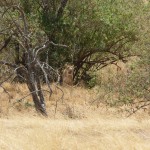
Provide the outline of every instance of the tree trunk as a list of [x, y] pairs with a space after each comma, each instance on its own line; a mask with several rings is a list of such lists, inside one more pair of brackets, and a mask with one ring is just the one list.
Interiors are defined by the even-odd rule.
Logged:
[[[41, 115], [47, 116], [47, 114], [45, 104], [43, 93], [41, 90], [41, 87], [39, 83], [39, 78], [34, 76], [37, 76], [35, 75], [34, 74], [33, 72], [32, 75], [29, 76], [31, 77], [27, 84], [32, 96], [34, 104], [35, 104], [35, 108], [37, 112], [43, 114]], [[34, 80], [31, 79], [35, 78], [34, 79]]]
[[44, 97], [41, 87], [40, 78], [38, 74], [38, 70], [39, 68], [36, 63], [37, 62], [33, 63], [35, 62], [32, 63], [32, 61], [34, 57], [32, 59], [32, 54], [30, 54], [27, 59], [29, 63], [25, 63], [28, 64], [27, 67], [28, 72], [27, 79], [27, 84], [30, 91], [32, 95], [33, 101], [34, 102], [36, 111], [40, 113], [45, 116], [47, 116], [47, 114], [46, 110]]

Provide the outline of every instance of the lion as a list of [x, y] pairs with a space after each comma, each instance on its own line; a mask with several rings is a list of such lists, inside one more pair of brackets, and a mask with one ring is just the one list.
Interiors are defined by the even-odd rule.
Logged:
[[73, 86], [73, 76], [74, 70], [74, 66], [69, 64], [67, 64], [66, 63], [65, 68], [63, 71], [62, 77], [63, 83], [63, 85], [68, 85]]

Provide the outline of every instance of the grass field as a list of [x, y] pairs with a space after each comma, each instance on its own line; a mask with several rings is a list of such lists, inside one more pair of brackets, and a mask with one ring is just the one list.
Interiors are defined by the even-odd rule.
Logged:
[[150, 150], [150, 118], [139, 119], [135, 118], [130, 118], [126, 119], [113, 117], [102, 117], [99, 113], [99, 117], [95, 118], [70, 120], [64, 119], [53, 119], [49, 118], [45, 119], [44, 118], [24, 116], [17, 116], [8, 119], [4, 118], [0, 118], [0, 149], [3, 150], [89, 150], [110, 150], [108, 149], [115, 150]]
[[62, 96], [60, 91], [54, 88], [52, 96], [49, 101], [49, 97], [47, 94], [46, 97], [47, 109], [49, 116], [47, 119], [37, 115], [32, 104], [31, 97], [29, 97], [20, 103], [14, 103], [20, 98], [28, 93], [27, 87], [23, 84], [22, 85], [16, 84], [12, 85], [7, 83], [3, 86], [11, 93], [10, 96], [11, 102], [8, 102], [8, 96], [1, 88], [0, 95], [1, 93], [0, 102], [0, 150], [111, 150], [150, 150], [150, 116], [146, 113], [142, 111], [134, 115], [129, 118], [126, 117], [125, 113], [118, 108], [108, 108], [102, 103], [98, 106], [93, 103], [97, 95], [94, 90], [90, 90], [79, 87], [71, 88], [63, 87], [64, 95], [65, 93], [63, 100], [59, 98]]

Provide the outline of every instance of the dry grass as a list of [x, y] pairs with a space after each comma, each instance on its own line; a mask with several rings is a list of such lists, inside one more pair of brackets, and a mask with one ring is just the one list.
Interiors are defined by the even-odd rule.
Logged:
[[94, 90], [89, 90], [79, 87], [73, 88], [63, 87], [64, 95], [63, 102], [60, 98], [62, 93], [53, 86], [53, 94], [51, 98], [46, 94], [47, 109], [49, 116], [47, 119], [37, 116], [32, 105], [31, 97], [29, 97], [20, 103], [13, 104], [18, 99], [27, 94], [28, 92], [26, 85], [4, 83], [4, 87], [11, 93], [11, 103], [8, 102], [8, 96], [1, 88], [0, 91], [0, 150], [89, 150], [110, 150], [108, 149], [117, 150], [150, 150], [150, 117], [142, 112], [129, 118], [125, 118], [122, 113], [119, 113], [118, 109], [113, 108], [109, 109], [102, 103], [97, 109], [97, 105], [91, 104], [97, 96]]
[[0, 119], [0, 149], [3, 150], [51, 150], [49, 149], [56, 150], [88, 150], [86, 149], [93, 150], [110, 150], [108, 149], [117, 150], [149, 150], [150, 146], [150, 118], [144, 119], [140, 121], [134, 118], [127, 119], [123, 119], [114, 117], [105, 119], [103, 119], [100, 114], [98, 118], [78, 120], [74, 120], [56, 119], [58, 120], [50, 119], [44, 119], [37, 117], [20, 117], [16, 116], [12, 118], [6, 119]]

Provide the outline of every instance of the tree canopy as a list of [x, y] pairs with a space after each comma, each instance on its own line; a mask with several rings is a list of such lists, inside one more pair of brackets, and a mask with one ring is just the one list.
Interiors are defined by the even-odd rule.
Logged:
[[38, 0], [34, 1], [30, 0], [21, 0], [22, 5], [30, 23], [31, 28], [32, 32], [36, 32], [35, 42], [38, 38], [39, 41], [44, 40], [46, 36], [55, 43], [59, 43], [64, 44], [68, 46], [68, 48], [63, 48], [51, 46], [49, 47], [48, 51], [41, 54], [41, 59], [45, 61], [48, 55], [49, 64], [56, 68], [63, 67], [66, 62], [74, 64], [75, 68], [74, 76], [75, 80], [82, 78], [83, 80], [89, 70], [96, 67], [98, 69], [102, 68], [121, 59], [121, 60], [125, 61], [128, 56], [135, 55], [132, 49], [132, 45], [137, 41], [138, 29], [135, 21], [138, 14], [138, 12], [141, 8], [142, 1], [127, 1], [119, 0], [115, 1], [111, 0], [90, 0], [87, 2], [86, 0], [75, 2], [77, 1], [69, 1], [65, 0], [59, 1], [60, 0], [44, 1]]

